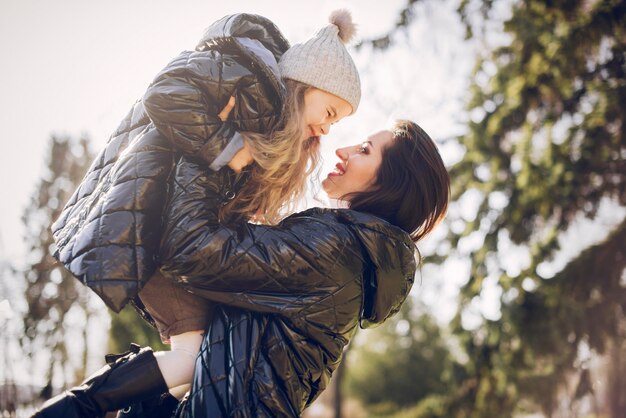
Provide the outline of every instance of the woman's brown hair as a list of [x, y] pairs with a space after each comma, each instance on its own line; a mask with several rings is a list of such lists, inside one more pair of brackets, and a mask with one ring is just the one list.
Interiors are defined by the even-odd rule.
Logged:
[[382, 152], [382, 161], [377, 173], [376, 180], [371, 190], [352, 194], [343, 198], [348, 201], [350, 209], [369, 213], [384, 219], [408, 232], [414, 242], [421, 240], [445, 217], [450, 195], [450, 179], [436, 145], [426, 132], [415, 123], [407, 120], [398, 120], [391, 131], [394, 139]]

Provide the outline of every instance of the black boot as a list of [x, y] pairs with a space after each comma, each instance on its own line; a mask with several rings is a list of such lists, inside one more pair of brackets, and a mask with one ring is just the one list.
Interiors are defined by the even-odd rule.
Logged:
[[178, 400], [168, 393], [165, 393], [160, 396], [151, 398], [131, 405], [118, 412], [117, 418], [172, 418], [178, 405]]
[[108, 365], [101, 369], [80, 385], [65, 392], [46, 402], [39, 411], [34, 414], [31, 418], [89, 418], [102, 417], [108, 411], [115, 411], [133, 403], [161, 395], [168, 390], [151, 348], [147, 347], [142, 349], [136, 344], [131, 344], [130, 351], [122, 355], [112, 356], [107, 356]]

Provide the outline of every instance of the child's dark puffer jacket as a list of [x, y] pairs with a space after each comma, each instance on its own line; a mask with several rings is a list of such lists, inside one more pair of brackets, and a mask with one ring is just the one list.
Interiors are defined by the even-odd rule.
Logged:
[[[111, 137], [104, 150], [98, 155], [79, 186], [52, 227], [57, 249], [55, 255], [79, 280], [94, 290], [112, 310], [118, 312], [136, 295], [157, 268], [164, 207], [168, 194], [168, 180], [181, 154], [202, 161], [207, 167], [219, 157], [229, 143], [236, 131], [269, 132], [280, 120], [286, 92], [278, 70], [277, 62], [289, 45], [275, 25], [259, 15], [238, 14], [225, 17], [209, 27], [195, 51], [185, 51], [173, 60], [154, 80], [141, 101], [136, 103]], [[234, 94], [237, 103], [227, 122], [223, 123], [217, 116]]]

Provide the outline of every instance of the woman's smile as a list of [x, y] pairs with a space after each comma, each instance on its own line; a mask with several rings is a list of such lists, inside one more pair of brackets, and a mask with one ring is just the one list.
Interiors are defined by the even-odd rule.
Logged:
[[328, 177], [335, 176], [340, 176], [344, 174], [345, 172], [345, 168], [343, 164], [341, 163], [337, 163], [334, 170], [328, 174]]

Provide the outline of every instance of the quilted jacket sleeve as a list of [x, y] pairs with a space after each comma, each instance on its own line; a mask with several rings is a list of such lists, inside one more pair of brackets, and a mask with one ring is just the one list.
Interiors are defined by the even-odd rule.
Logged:
[[346, 248], [334, 227], [312, 218], [295, 217], [275, 227], [243, 223], [228, 227], [202, 222], [186, 216], [187, 221], [177, 225], [186, 239], [175, 243], [166, 239], [162, 249], [162, 270], [180, 277], [184, 283], [199, 289], [218, 291], [255, 293], [288, 294], [297, 293], [301, 295], [316, 291], [333, 272], [331, 268], [340, 267], [331, 255], [341, 259]]
[[[209, 164], [225, 149], [236, 130], [259, 130], [270, 129], [267, 122], [274, 123], [279, 109], [274, 96], [267, 91], [259, 75], [254, 72], [232, 55], [215, 50], [185, 51], [173, 60], [164, 70], [159, 73], [147, 90], [143, 98], [143, 104], [148, 115], [159, 131], [175, 146], [185, 154], [199, 157]], [[227, 123], [223, 123], [217, 116], [226, 105], [233, 94], [236, 99], [236, 107]]]
[[[348, 258], [352, 264], [347, 267], [358, 272], [363, 258], [354, 242], [355, 238], [346, 226], [338, 222], [309, 215], [297, 214], [286, 219], [278, 226], [257, 225], [243, 222], [227, 226], [219, 225], [215, 213], [219, 207], [211, 202], [207, 194], [209, 189], [203, 183], [204, 176], [198, 174], [201, 168], [199, 164], [184, 158], [178, 164], [171, 200], [166, 211], [167, 224], [162, 235], [160, 262], [162, 271], [179, 277], [184, 276], [182, 280], [193, 287], [209, 290], [284, 293], [314, 291], [333, 274], [339, 273]], [[196, 180], [187, 182], [187, 178]]]

